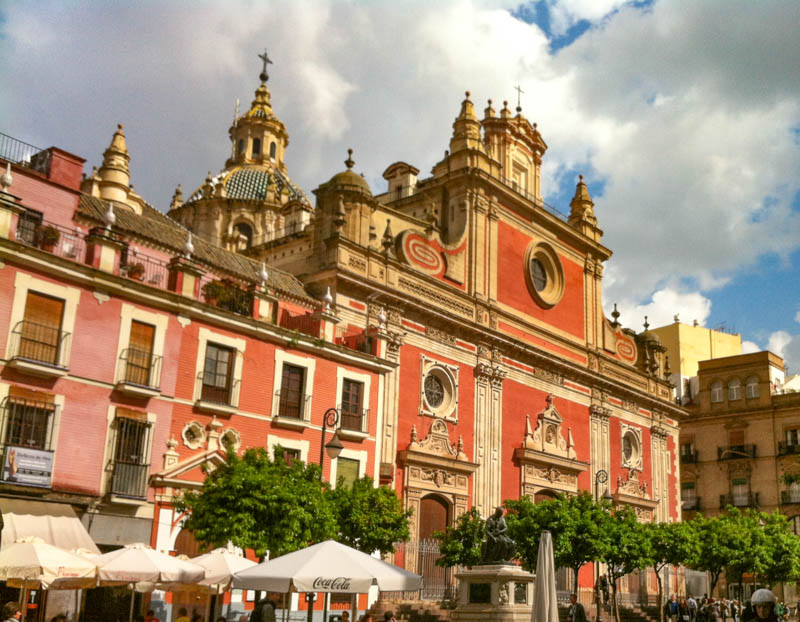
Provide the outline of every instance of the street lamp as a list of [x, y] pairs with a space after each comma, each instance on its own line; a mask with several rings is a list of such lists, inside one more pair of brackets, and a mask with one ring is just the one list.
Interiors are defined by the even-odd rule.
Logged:
[[[325, 453], [333, 460], [339, 456], [344, 447], [340, 439], [336, 430], [339, 420], [339, 410], [336, 408], [329, 408], [324, 414], [323, 418], [322, 433], [322, 437], [320, 451], [320, 481], [323, 477], [323, 469]], [[335, 429], [334, 434], [326, 445], [325, 441], [326, 432], [328, 427]]]
[[[598, 559], [595, 562], [595, 575], [596, 579], [595, 584], [596, 608], [596, 620], [599, 622], [601, 616], [600, 611], [601, 592], [600, 573], [600, 563]], [[601, 469], [596, 472], [594, 484], [595, 486], [595, 495], [596, 501], [600, 501], [599, 485], [608, 483], [609, 476], [607, 470]], [[611, 502], [613, 498], [609, 491], [608, 486], [606, 486], [605, 492], [602, 497], [603, 500]]]

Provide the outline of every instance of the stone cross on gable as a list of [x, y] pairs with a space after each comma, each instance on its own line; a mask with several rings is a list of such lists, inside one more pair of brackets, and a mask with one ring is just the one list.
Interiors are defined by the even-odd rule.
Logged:
[[520, 85], [518, 85], [513, 88], [518, 91], [518, 101], [516, 109], [518, 113], [522, 111], [521, 104], [521, 94], [524, 94], [524, 91], [522, 90]]

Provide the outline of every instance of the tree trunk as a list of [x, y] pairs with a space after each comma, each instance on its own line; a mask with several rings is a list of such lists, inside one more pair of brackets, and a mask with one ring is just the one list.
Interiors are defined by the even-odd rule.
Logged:
[[652, 567], [655, 571], [657, 581], [658, 595], [658, 603], [660, 614], [659, 618], [661, 622], [665, 622], [663, 592], [662, 579], [658, 570], [657, 566]]
[[578, 576], [580, 569], [583, 565], [579, 565], [573, 568], [574, 574], [573, 588], [572, 593], [578, 594]]
[[612, 590], [613, 606], [615, 617], [616, 622], [620, 622], [620, 617], [618, 600], [617, 595], [618, 590], [617, 587], [618, 578], [615, 573], [612, 572], [611, 576], [612, 580]]
[[709, 597], [713, 594], [720, 575], [721, 574], [721, 570], [717, 572], [711, 572], [711, 576], [712, 580], [710, 585], [709, 588]]

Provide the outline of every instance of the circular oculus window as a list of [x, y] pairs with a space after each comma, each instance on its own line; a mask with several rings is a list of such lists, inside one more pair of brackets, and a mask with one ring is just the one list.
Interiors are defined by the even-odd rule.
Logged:
[[423, 379], [423, 394], [425, 405], [433, 414], [437, 415], [446, 416], [450, 415], [455, 405], [456, 394], [454, 381], [451, 375], [442, 367], [434, 366], [429, 369]]
[[556, 305], [564, 295], [564, 278], [562, 264], [557, 254], [550, 244], [543, 242], [531, 244], [528, 248], [525, 259], [526, 271], [526, 280], [530, 293], [539, 306], [546, 308], [550, 308]]
[[634, 466], [638, 464], [640, 452], [638, 439], [635, 433], [629, 430], [623, 435], [622, 442], [622, 450], [624, 466]]

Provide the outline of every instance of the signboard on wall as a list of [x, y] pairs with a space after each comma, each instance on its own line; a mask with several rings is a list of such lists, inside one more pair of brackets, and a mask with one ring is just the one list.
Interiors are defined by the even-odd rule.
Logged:
[[50, 487], [52, 479], [53, 452], [14, 446], [6, 446], [3, 462], [2, 481], [31, 486]]

